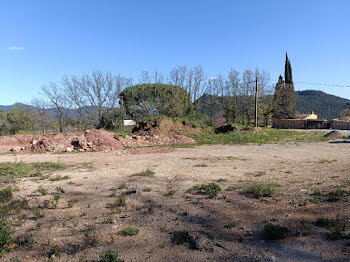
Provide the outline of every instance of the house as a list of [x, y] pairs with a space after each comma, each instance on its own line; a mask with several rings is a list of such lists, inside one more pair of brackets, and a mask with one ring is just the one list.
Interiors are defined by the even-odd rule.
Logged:
[[318, 119], [318, 117], [312, 110], [311, 114], [300, 114], [296, 115], [296, 119], [307, 120], [314, 120]]

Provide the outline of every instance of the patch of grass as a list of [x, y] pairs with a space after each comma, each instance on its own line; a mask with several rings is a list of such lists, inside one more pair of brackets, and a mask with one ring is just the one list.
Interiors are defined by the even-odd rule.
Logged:
[[57, 181], [66, 180], [70, 179], [70, 176], [66, 175], [65, 176], [57, 175], [53, 177], [50, 177], [49, 180], [52, 181]]
[[260, 177], [265, 175], [267, 174], [263, 171], [258, 171], [254, 172], [250, 172], [245, 174], [247, 176]]
[[317, 189], [315, 190], [314, 191], [311, 195], [314, 196], [322, 196], [323, 195], [321, 190]]
[[18, 245], [19, 246], [26, 247], [30, 248], [34, 246], [35, 242], [36, 242], [33, 236], [34, 235], [25, 235], [21, 236], [18, 236], [18, 237], [14, 239], [14, 243]]
[[302, 132], [291, 130], [286, 130], [267, 128], [262, 128], [262, 131], [260, 133], [246, 132], [230, 132], [226, 134], [216, 134], [213, 132], [203, 132], [200, 134], [194, 134], [189, 136], [194, 138], [198, 144], [242, 144], [255, 143], [259, 144], [274, 143], [299, 142], [315, 142], [328, 141], [329, 139], [324, 137], [322, 132]]
[[44, 172], [48, 173], [47, 172], [55, 170], [61, 170], [65, 168], [65, 165], [61, 163], [48, 162], [36, 163], [13, 162], [2, 162], [4, 163], [0, 163], [0, 177], [17, 178], [24, 177], [28, 177], [39, 176]]
[[48, 194], [48, 190], [42, 187], [42, 186], [39, 186], [38, 190], [37, 188], [37, 192], [41, 193], [41, 195], [47, 195]]
[[332, 202], [334, 202], [342, 200], [346, 195], [347, 197], [347, 191], [346, 191], [339, 189], [335, 189], [337, 190], [333, 190], [328, 193], [327, 201]]
[[1, 204], [5, 203], [11, 200], [13, 196], [12, 193], [12, 189], [11, 187], [7, 187], [1, 190], [0, 191], [0, 207], [1, 205]]
[[0, 220], [0, 259], [2, 258], [4, 251], [6, 251], [8, 247], [12, 242], [11, 233], [10, 228], [6, 225], [4, 221]]
[[125, 196], [126, 195], [122, 194], [120, 195], [119, 195], [117, 199], [115, 201], [111, 206], [111, 208], [116, 209], [114, 208], [125, 207], [127, 206]]
[[320, 164], [327, 164], [335, 162], [336, 162], [338, 161], [334, 159], [330, 160], [326, 159], [321, 159], [317, 162]]
[[120, 235], [125, 236], [131, 236], [138, 235], [140, 231], [138, 228], [134, 227], [127, 227], [125, 228], [121, 231], [119, 233]]
[[168, 190], [166, 194], [166, 196], [173, 196], [176, 192], [177, 191], [171, 188], [168, 188]]
[[131, 176], [149, 177], [151, 178], [155, 177], [155, 172], [149, 169], [147, 169], [147, 170], [136, 173]]
[[124, 261], [120, 259], [117, 251], [108, 250], [106, 251], [100, 255], [99, 260], [99, 262], [124, 262]]
[[127, 184], [125, 183], [123, 183], [117, 188], [121, 190], [123, 189], [127, 189]]
[[263, 232], [264, 234], [264, 238], [268, 240], [278, 240], [283, 239], [289, 236], [290, 232], [288, 228], [280, 226], [281, 225], [275, 225], [270, 223], [266, 223], [268, 224], [265, 224]]
[[65, 193], [65, 190], [61, 187], [56, 187], [56, 191], [59, 193]]
[[209, 184], [196, 185], [186, 191], [189, 193], [194, 193], [192, 192], [200, 193], [204, 193], [208, 195], [210, 199], [216, 197], [221, 190], [221, 188], [218, 184], [212, 183], [207, 183]]
[[34, 211], [35, 220], [38, 220], [44, 217], [44, 215], [42, 209], [38, 207], [38, 209], [37, 207]]
[[83, 240], [85, 244], [85, 245], [92, 246], [97, 246], [99, 242], [99, 241], [96, 230], [95, 226], [91, 225], [87, 225], [84, 229], [84, 233]]
[[251, 183], [253, 184], [249, 184], [243, 187], [243, 193], [246, 194], [251, 195], [256, 198], [265, 197], [270, 197], [274, 196], [277, 192], [277, 187], [278, 189], [279, 185], [274, 183], [265, 183], [267, 184], [261, 183]]
[[74, 198], [72, 199], [71, 199], [67, 201], [68, 207], [68, 208], [72, 208], [74, 205], [74, 204], [78, 202], [78, 199]]

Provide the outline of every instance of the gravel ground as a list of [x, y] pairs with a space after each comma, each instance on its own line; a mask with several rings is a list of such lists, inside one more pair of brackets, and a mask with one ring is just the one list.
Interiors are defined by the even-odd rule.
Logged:
[[[5, 254], [3, 262], [16, 258], [26, 261], [48, 261], [50, 255], [52, 261], [96, 261], [100, 253], [107, 249], [118, 250], [121, 258], [126, 262], [137, 261], [350, 261], [350, 240], [343, 239], [335, 241], [328, 240], [328, 230], [314, 225], [315, 220], [320, 217], [339, 218], [348, 224], [350, 216], [349, 196], [345, 196], [336, 202], [326, 201], [327, 193], [336, 189], [350, 190], [350, 143], [317, 143], [249, 145], [236, 146], [220, 145], [158, 151], [146, 150], [142, 153], [122, 152], [89, 152], [81, 153], [0, 155], [0, 162], [11, 161], [38, 162], [49, 161], [65, 163], [69, 167], [52, 175], [70, 176], [69, 180], [53, 181], [34, 177], [17, 180], [13, 186], [18, 187], [14, 197], [29, 200], [30, 210], [23, 210], [20, 222], [14, 228], [14, 236], [32, 235], [36, 243], [31, 247], [22, 247]], [[278, 193], [271, 197], [255, 198], [242, 192], [242, 186], [254, 182], [279, 184]], [[266, 221], [289, 227], [291, 235], [285, 239], [277, 241], [265, 241], [262, 232]], [[188, 231], [190, 236], [205, 241], [200, 250], [191, 248], [189, 244], [177, 245], [172, 242], [174, 231]], [[186, 192], [190, 187], [210, 182], [217, 183], [222, 189], [216, 198], [210, 198], [204, 193]], [[52, 200], [58, 186], [64, 190], [56, 208], [42, 208], [42, 218], [35, 217], [35, 210], [47, 200]], [[118, 233], [127, 226], [135, 226], [141, 230], [137, 236], [123, 236]], [[98, 241], [92, 245], [88, 244], [85, 234], [88, 224], [96, 229], [90, 231]], [[111, 209], [112, 205], [124, 191], [127, 206]], [[147, 169], [154, 171], [155, 177], [131, 176]], [[318, 189], [325, 195], [316, 201], [312, 193]], [[39, 185], [49, 191], [45, 196], [37, 192]], [[70, 209], [67, 200], [77, 200]], [[118, 189], [124, 182], [127, 189]]]

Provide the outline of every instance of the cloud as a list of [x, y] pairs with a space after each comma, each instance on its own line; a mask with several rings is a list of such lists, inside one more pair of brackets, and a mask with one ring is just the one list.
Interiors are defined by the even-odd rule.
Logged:
[[8, 47], [8, 50], [11, 51], [17, 51], [24, 50], [24, 47], [12, 46]]
[[207, 81], [212, 81], [216, 79], [216, 77], [214, 76], [212, 77], [208, 77]]

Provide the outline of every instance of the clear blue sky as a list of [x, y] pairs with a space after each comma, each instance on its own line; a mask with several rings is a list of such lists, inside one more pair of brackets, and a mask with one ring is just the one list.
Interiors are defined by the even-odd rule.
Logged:
[[[202, 64], [209, 75], [227, 72], [231, 67], [241, 71], [246, 68], [260, 68], [270, 72], [272, 79], [277, 80], [278, 74], [283, 74], [285, 54], [287, 50], [292, 64], [294, 81], [317, 82], [332, 84], [350, 85], [350, 0], [322, 0], [276, 1], [190, 0], [129, 0], [119, 1], [59, 0], [53, 1], [41, 0], [0, 0], [0, 104], [11, 104], [17, 102], [30, 102], [40, 91], [40, 87], [50, 81], [59, 81], [64, 74], [90, 73], [94, 68], [134, 77], [139, 75], [142, 70], [157, 70], [166, 72], [173, 66]], [[350, 98], [350, 87], [313, 86], [302, 84], [295, 84], [296, 90], [317, 89], [346, 98]]]

